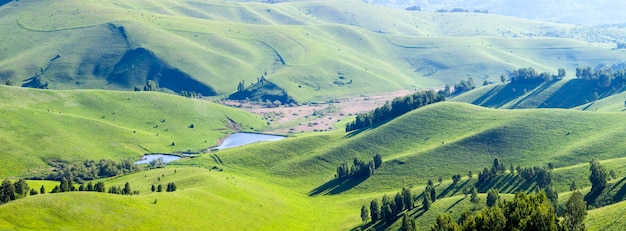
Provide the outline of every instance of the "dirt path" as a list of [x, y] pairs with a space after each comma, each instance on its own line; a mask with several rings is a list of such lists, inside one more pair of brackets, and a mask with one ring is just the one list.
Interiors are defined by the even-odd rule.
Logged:
[[269, 108], [261, 105], [236, 101], [223, 101], [222, 104], [243, 109], [243, 110], [260, 115], [267, 119], [269, 123], [269, 127], [264, 130], [264, 132], [279, 134], [284, 134], [314, 131], [325, 131], [337, 129], [345, 129], [342, 127], [334, 127], [335, 123], [343, 121], [347, 117], [360, 113], [370, 111], [397, 97], [413, 93], [408, 90], [402, 90], [384, 94], [337, 99], [330, 103], [325, 103], [297, 106], [292, 107], [284, 106], [273, 108]]

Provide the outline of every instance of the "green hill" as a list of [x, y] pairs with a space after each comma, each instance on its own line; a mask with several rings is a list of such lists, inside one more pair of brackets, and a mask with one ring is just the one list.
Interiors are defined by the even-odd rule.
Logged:
[[[100, 221], [102, 226], [138, 229], [156, 228], [173, 229], [189, 229], [191, 219], [195, 228], [272, 230], [279, 229], [301, 229], [305, 230], [350, 229], [362, 224], [358, 215], [359, 208], [375, 198], [380, 199], [384, 194], [392, 196], [403, 187], [410, 187], [417, 205], [427, 180], [442, 177], [444, 181], [436, 184], [441, 199], [434, 203], [431, 211], [422, 214], [417, 210], [418, 223], [427, 228], [438, 212], [450, 212], [456, 217], [475, 206], [462, 196], [463, 187], [473, 184], [476, 180], [465, 177], [468, 171], [473, 171], [475, 176], [482, 169], [490, 166], [496, 157], [505, 164], [524, 167], [541, 166], [554, 163], [553, 182], [565, 201], [570, 182], [574, 181], [581, 188], [588, 189], [588, 161], [593, 158], [601, 160], [608, 170], [614, 170], [617, 178], [609, 183], [614, 197], [619, 194], [625, 167], [622, 140], [626, 135], [620, 125], [624, 115], [620, 113], [590, 112], [554, 109], [498, 110], [461, 103], [445, 102], [424, 107], [381, 125], [364, 130], [347, 133], [340, 131], [300, 134], [278, 142], [252, 144], [238, 148], [220, 150], [194, 158], [172, 162], [167, 168], [140, 172], [105, 180], [107, 187], [129, 182], [141, 195], [127, 196], [81, 192], [29, 196], [0, 206], [0, 213], [10, 214], [0, 222], [0, 227], [32, 229], [39, 227], [78, 229], [92, 223], [99, 214], [112, 214]], [[384, 162], [374, 175], [366, 179], [341, 183], [332, 180], [337, 166], [354, 158], [369, 159], [377, 153], [382, 154]], [[533, 191], [536, 187], [528, 186], [507, 173], [492, 184], [506, 194], [521, 190]], [[175, 181], [179, 190], [173, 193], [153, 193], [148, 190], [152, 184], [164, 184]], [[106, 92], [94, 91], [100, 95], [117, 94], [130, 94], [131, 101], [142, 96], [157, 97], [163, 94]], [[452, 185], [450, 178], [454, 173], [464, 176], [458, 185]], [[13, 88], [22, 91], [51, 92], [60, 97], [68, 92], [44, 91]], [[211, 171], [215, 165], [224, 171]], [[59, 210], [64, 210], [63, 214], [53, 215]], [[399, 226], [400, 219], [391, 228]], [[136, 220], [144, 220], [141, 226]], [[71, 210], [62, 209], [66, 207], [76, 208]], [[178, 99], [183, 97], [166, 96]]]
[[206, 101], [152, 92], [127, 92], [92, 90], [70, 91], [56, 91], [0, 86], [0, 140], [3, 144], [0, 150], [6, 160], [0, 169], [0, 177], [17, 176], [47, 169], [45, 161], [59, 159], [67, 161], [77, 161], [105, 159], [135, 159], [145, 153], [156, 152], [195, 151], [215, 145], [217, 140], [233, 132], [235, 123], [247, 130], [263, 128], [264, 122], [260, 117]]
[[561, 67], [571, 70], [581, 64], [594, 66], [603, 63], [612, 63], [623, 58], [623, 50], [612, 50], [611, 40], [621, 40], [620, 33], [608, 33], [601, 41], [589, 35], [588, 30], [569, 25], [549, 23], [485, 14], [447, 14], [398, 10], [354, 1], [283, 2], [277, 4], [231, 1], [161, 1], [157, 3], [136, 4], [133, 0], [88, 2], [74, 0], [46, 1], [23, 0], [11, 2], [0, 7], [0, 30], [5, 31], [0, 38], [6, 49], [0, 53], [0, 81], [9, 79], [16, 85], [26, 84], [28, 79], [38, 77], [52, 89], [104, 89], [127, 90], [143, 86], [147, 80], [155, 80], [162, 91], [192, 91], [206, 95], [226, 95], [234, 92], [240, 81], [251, 83], [267, 71], [267, 78], [285, 90], [299, 102], [318, 101], [334, 98], [402, 89], [417, 89], [440, 86], [470, 77], [495, 82], [504, 71], [520, 67], [533, 66], [540, 70], [552, 70]]
[[585, 221], [585, 226], [590, 230], [621, 230], [625, 226], [623, 219], [615, 219], [623, 216], [626, 211], [626, 202], [621, 202], [612, 205], [597, 209], [591, 210], [588, 213], [587, 218]]
[[[616, 89], [612, 88], [599, 89], [594, 83], [590, 83], [580, 79], [564, 79], [555, 81], [539, 83], [501, 83], [484, 86], [479, 88], [452, 98], [451, 101], [470, 103], [486, 107], [508, 109], [537, 108], [578, 108], [584, 110], [596, 110], [599, 108], [607, 108], [602, 111], [611, 111], [615, 112], [620, 111], [615, 107], [624, 106], [624, 101], [619, 102], [621, 105], [616, 105], [618, 100], [623, 97], [623, 88]], [[598, 97], [596, 100], [596, 93]]]

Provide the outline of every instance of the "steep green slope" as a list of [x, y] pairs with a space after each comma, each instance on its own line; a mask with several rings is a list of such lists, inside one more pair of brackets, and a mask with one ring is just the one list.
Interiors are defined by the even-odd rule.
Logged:
[[618, 219], [625, 215], [626, 211], [626, 202], [622, 202], [615, 204], [598, 209], [590, 210], [585, 221], [585, 225], [588, 230], [622, 230], [625, 224], [623, 219]]
[[232, 132], [236, 123], [244, 129], [261, 128], [265, 125], [260, 117], [206, 101], [198, 100], [152, 92], [124, 92], [91, 90], [75, 91], [52, 91], [0, 86], [0, 139], [3, 144], [0, 151], [7, 159], [0, 171], [0, 177], [21, 175], [39, 168], [45, 168], [45, 160], [60, 159], [68, 161], [82, 161], [86, 159], [134, 159], [145, 153], [152, 152], [194, 151], [215, 145], [218, 139]]
[[[314, 101], [367, 93], [441, 86], [471, 76], [477, 81], [484, 79], [494, 81], [507, 70], [527, 66], [534, 66], [543, 71], [562, 67], [572, 70], [582, 63], [593, 66], [602, 63], [611, 63], [622, 59], [624, 51], [611, 49], [615, 45], [607, 43], [588, 43], [595, 40], [579, 36], [582, 32], [574, 26], [533, 21], [486, 14], [444, 14], [428, 12], [411, 12], [372, 5], [357, 1], [288, 2], [277, 4], [265, 4], [256, 2], [192, 1], [161, 1], [157, 3], [139, 3], [124, 0], [89, 2], [73, 0], [51, 1], [24, 0], [0, 6], [0, 30], [7, 31], [0, 38], [2, 44], [10, 44], [0, 55], [0, 81], [10, 79], [17, 85], [37, 75], [53, 89], [98, 88], [127, 90], [143, 86], [148, 79], [155, 80], [163, 91], [193, 91], [207, 95], [233, 93], [241, 80], [252, 84], [262, 73], [268, 72], [268, 79], [282, 87], [299, 102]], [[622, 35], [616, 32], [612, 40], [619, 40]]]
[[[453, 97], [450, 101], [469, 103], [486, 107], [509, 109], [534, 108], [576, 108], [584, 110], [596, 110], [599, 108], [607, 108], [602, 111], [608, 111], [617, 112], [616, 107], [623, 106], [623, 100], [620, 105], [616, 105], [625, 88], [598, 88], [595, 83], [588, 82], [580, 79], [563, 79], [563, 80], [539, 83], [501, 83], [485, 86], [463, 94]], [[599, 100], [596, 102], [596, 93]]]

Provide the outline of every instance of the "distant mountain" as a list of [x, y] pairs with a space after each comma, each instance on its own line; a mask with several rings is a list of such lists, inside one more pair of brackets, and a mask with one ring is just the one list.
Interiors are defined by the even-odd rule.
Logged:
[[592, 25], [603, 24], [617, 24], [626, 23], [626, 14], [623, 13], [626, 8], [626, 2], [622, 1], [596, 0], [592, 1], [574, 0], [529, 0], [525, 1], [509, 0], [469, 0], [465, 1], [459, 0], [369, 0], [368, 2], [381, 5], [406, 8], [412, 6], [419, 6], [422, 10], [429, 11], [435, 11], [439, 9], [445, 9], [450, 10], [456, 8], [463, 8], [472, 11], [476, 9], [482, 10], [486, 10], [490, 13], [554, 22], [576, 24]]

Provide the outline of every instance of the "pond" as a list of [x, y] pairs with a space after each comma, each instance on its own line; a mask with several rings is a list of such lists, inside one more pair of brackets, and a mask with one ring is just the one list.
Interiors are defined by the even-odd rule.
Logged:
[[287, 137], [284, 136], [272, 135], [265, 134], [248, 133], [241, 132], [237, 133], [231, 135], [227, 138], [217, 147], [214, 149], [222, 149], [236, 147], [245, 145], [257, 142], [266, 141], [274, 141], [281, 140]]
[[175, 155], [159, 154], [147, 154], [143, 156], [142, 155], [141, 160], [133, 162], [135, 163], [133, 164], [148, 164], [152, 161], [161, 158], [163, 163], [166, 164], [169, 162], [181, 159], [181, 157]]

